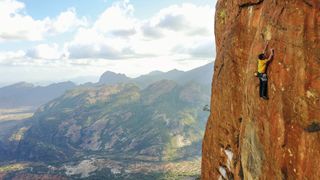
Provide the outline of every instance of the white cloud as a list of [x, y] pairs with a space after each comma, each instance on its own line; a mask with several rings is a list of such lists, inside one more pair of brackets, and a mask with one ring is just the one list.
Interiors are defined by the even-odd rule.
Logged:
[[199, 57], [212, 58], [212, 57], [214, 54], [215, 53], [214, 48], [213, 41], [211, 40], [207, 41], [206, 41], [198, 43], [193, 46], [188, 50], [190, 50], [190, 54], [194, 57]]
[[166, 29], [177, 31], [191, 32], [206, 29], [213, 32], [213, 21], [208, 21], [209, 17], [214, 17], [214, 9], [209, 6], [198, 6], [188, 3], [180, 5], [173, 5], [167, 8], [163, 9], [153, 17], [149, 20], [152, 21], [154, 26]]
[[180, 14], [181, 15], [176, 15], [168, 14], [164, 16], [163, 19], [161, 19], [158, 25], [159, 27], [177, 31], [182, 30], [188, 28], [188, 24], [187, 20], [186, 20], [184, 15]]
[[0, 15], [1, 17], [9, 15], [13, 15], [25, 7], [25, 5], [21, 2], [20, 2], [13, 0], [1, 0], [0, 3], [1, 1], [0, 11]]
[[[103, 12], [94, 23], [92, 27], [84, 28], [79, 29], [72, 41], [66, 44], [66, 50], [69, 54], [69, 58], [76, 58], [74, 59], [84, 58], [124, 59], [145, 56], [166, 56], [171, 55], [171, 58], [191, 57], [212, 58], [213, 40], [212, 46], [208, 45], [207, 38], [213, 39], [213, 21], [208, 21], [209, 17], [213, 17], [214, 11], [212, 7], [208, 6], [198, 6], [191, 4], [174, 5], [163, 9], [148, 19], [142, 20], [134, 17], [134, 9], [128, 0], [123, 1], [117, 2]], [[178, 55], [173, 49], [181, 44], [192, 46], [198, 45], [200, 47], [185, 47], [185, 51], [180, 51]], [[202, 46], [204, 39], [207, 44]], [[185, 52], [185, 56], [180, 55]]]
[[38, 40], [42, 40], [46, 35], [66, 32], [77, 27], [86, 25], [87, 23], [85, 18], [79, 19], [76, 15], [75, 10], [71, 8], [66, 11], [61, 13], [57, 18], [51, 19], [48, 17], [41, 20], [37, 20], [30, 16], [25, 12], [25, 7], [24, 3], [14, 0], [0, 0], [0, 23], [3, 25], [0, 29], [0, 41], [17, 40], [31, 40], [33, 41]]
[[103, 33], [110, 33], [122, 31], [133, 32], [138, 24], [138, 20], [133, 17], [134, 8], [133, 7], [129, 2], [128, 0], [124, 0], [115, 3], [110, 7], [105, 10], [99, 17], [96, 21], [93, 27], [96, 31]]
[[141, 28], [141, 30], [143, 34], [144, 37], [155, 39], [162, 38], [164, 36], [162, 32], [159, 28], [154, 27], [148, 23], [145, 23]]
[[66, 54], [69, 58], [74, 59], [92, 58], [115, 59], [123, 59], [135, 57], [140, 56], [135, 51], [132, 42], [132, 36], [135, 36], [138, 32], [139, 23], [140, 23], [138, 19], [134, 18], [133, 13], [134, 9], [132, 5], [126, 0], [115, 3], [104, 11], [93, 24], [93, 27], [84, 28], [80, 28], [74, 37], [73, 41], [69, 42], [65, 44]]
[[188, 43], [184, 44], [180, 44], [173, 48], [172, 51], [174, 53], [188, 55], [189, 58], [212, 58], [215, 54], [214, 39], [212, 38], [206, 38], [199, 41], [192, 41]]
[[[127, 38], [121, 38], [120, 34], [117, 35], [120, 37], [114, 37], [114, 35], [106, 35], [102, 33], [97, 32], [96, 29], [90, 28], [92, 29], [87, 29], [81, 28], [76, 34], [73, 41], [69, 42], [65, 44], [65, 54], [68, 58], [73, 59], [95, 58], [110, 59], [121, 59], [130, 58], [136, 54], [132, 48], [129, 45]], [[122, 33], [125, 34], [127, 33]]]
[[81, 19], [77, 17], [77, 16], [76, 12], [74, 8], [71, 8], [66, 11], [61, 13], [58, 17], [50, 21], [49, 25], [50, 27], [48, 31], [52, 33], [61, 33], [66, 32], [70, 30], [72, 30], [78, 27], [85, 26], [88, 24], [87, 21], [87, 19], [83, 17]]
[[[38, 75], [50, 69], [55, 71], [50, 79], [60, 75], [71, 77], [93, 75], [99, 75], [106, 70], [109, 70], [134, 76], [156, 70], [166, 71], [174, 68], [186, 70], [205, 64], [214, 60], [214, 41], [213, 26], [214, 8], [209, 6], [199, 6], [192, 4], [173, 5], [163, 9], [147, 19], [140, 19], [134, 16], [134, 8], [128, 0], [118, 1], [104, 11], [95, 21], [88, 23], [86, 18], [79, 18], [75, 9], [71, 8], [54, 18], [47, 18], [40, 20], [36, 20], [24, 12], [24, 4], [14, 0], [0, 0], [0, 22], [8, 23], [8, 27], [0, 28], [0, 40], [37, 40], [44, 39], [41, 43], [24, 51], [0, 52], [0, 65], [10, 65], [18, 67], [17, 71], [23, 69], [23, 74], [30, 66], [30, 71]], [[75, 30], [69, 41], [58, 44], [53, 44], [44, 38], [50, 35], [66, 32], [71, 30]], [[1, 5], [6, 2], [7, 6], [2, 12]], [[49, 78], [49, 73], [42, 78]], [[12, 70], [7, 71], [12, 74]]]
[[94, 58], [115, 59], [118, 59], [122, 52], [121, 50], [118, 50], [107, 44], [101, 43], [103, 44], [97, 44], [93, 45], [89, 44], [75, 44], [68, 47], [69, 56], [71, 59], [75, 59]]
[[5, 65], [9, 65], [11, 64], [18, 59], [20, 59], [24, 57], [25, 57], [26, 53], [24, 51], [20, 50], [16, 51], [14, 51], [0, 52], [0, 64]]
[[0, 24], [1, 22], [2, 26], [0, 29], [0, 38], [3, 40], [29, 39], [38, 40], [42, 38], [42, 34], [44, 30], [44, 27], [40, 20], [39, 22], [35, 20], [30, 16], [24, 14], [23, 10], [25, 6], [23, 3], [13, 0], [3, 0], [1, 1], [0, 2]]
[[53, 45], [45, 44], [40, 44], [35, 47], [28, 50], [26, 54], [26, 56], [30, 58], [41, 59], [58, 59], [62, 57], [62, 54], [57, 44], [51, 44]]

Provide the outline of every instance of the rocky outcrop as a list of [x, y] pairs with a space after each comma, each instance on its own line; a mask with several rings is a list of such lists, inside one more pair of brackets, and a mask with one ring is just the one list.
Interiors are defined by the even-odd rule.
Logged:
[[[214, 69], [215, 73], [212, 86], [211, 114], [207, 126], [203, 143], [202, 174], [202, 179], [319, 179], [320, 175], [320, 0], [218, 0], [216, 14], [215, 28], [217, 49], [217, 56]], [[258, 80], [254, 75], [257, 64], [257, 55], [261, 52], [266, 41], [275, 49], [275, 56], [268, 69], [269, 81], [269, 92], [270, 100], [266, 101], [259, 98], [258, 85]]]

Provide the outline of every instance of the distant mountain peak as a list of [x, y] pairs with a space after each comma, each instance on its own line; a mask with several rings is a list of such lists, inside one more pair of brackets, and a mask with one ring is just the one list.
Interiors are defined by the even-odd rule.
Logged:
[[17, 83], [6, 87], [15, 88], [31, 88], [35, 86], [31, 83], [23, 82], [19, 82]]
[[110, 85], [121, 83], [125, 83], [130, 81], [130, 78], [125, 75], [126, 74], [116, 73], [111, 71], [107, 71], [100, 77], [99, 82], [99, 84], [103, 84]]
[[147, 74], [148, 75], [159, 75], [164, 73], [164, 72], [156, 70], [157, 71], [153, 71]]
[[164, 79], [171, 80], [178, 82], [179, 84], [183, 84], [188, 82], [191, 81], [197, 82], [201, 84], [211, 84], [212, 77], [213, 73], [213, 64], [212, 62], [210, 63], [202, 66], [188, 71], [184, 71], [176, 69], [173, 69], [167, 72], [164, 72], [156, 70], [144, 75], [142, 75], [136, 78], [130, 78], [125, 75], [126, 74], [116, 73], [111, 71], [107, 71], [101, 76], [98, 84], [108, 85], [112, 85], [122, 83], [126, 83], [130, 82], [135, 83], [141, 87], [144, 88], [149, 87], [147, 86], [151, 84]]
[[179, 69], [174, 69], [167, 72], [168, 73], [183, 73], [185, 71], [177, 70]]
[[103, 75], [120, 75], [127, 76], [125, 74], [113, 72], [114, 71], [107, 71], [103, 73], [105, 74]]

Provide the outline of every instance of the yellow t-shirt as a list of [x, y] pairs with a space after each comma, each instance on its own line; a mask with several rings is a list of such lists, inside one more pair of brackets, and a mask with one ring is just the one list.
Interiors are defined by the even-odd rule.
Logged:
[[269, 60], [268, 59], [262, 60], [258, 59], [258, 73], [265, 73], [266, 72], [267, 64]]

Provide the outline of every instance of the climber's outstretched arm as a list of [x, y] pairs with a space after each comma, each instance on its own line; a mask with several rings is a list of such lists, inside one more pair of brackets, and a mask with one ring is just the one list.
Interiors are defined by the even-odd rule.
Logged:
[[271, 61], [274, 55], [274, 49], [269, 50], [271, 51], [271, 53], [268, 59], [268, 61]]
[[268, 48], [269, 42], [267, 42], [263, 51], [263, 54], [266, 54], [267, 48]]

